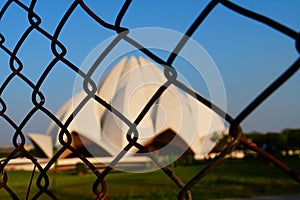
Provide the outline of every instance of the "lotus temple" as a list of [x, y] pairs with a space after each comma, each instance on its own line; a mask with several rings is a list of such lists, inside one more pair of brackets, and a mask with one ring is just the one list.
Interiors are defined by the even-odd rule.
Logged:
[[[138, 138], [137, 142], [151, 150], [155, 155], [178, 154], [189, 154], [193, 155], [195, 159], [200, 159], [207, 155], [213, 148], [220, 135], [224, 130], [224, 123], [219, 116], [214, 113], [208, 108], [191, 96], [172, 85], [165, 90], [165, 91], [157, 100], [137, 126]], [[144, 107], [157, 90], [162, 85], [167, 81], [161, 68], [145, 58], [132, 56], [129, 58], [125, 57], [118, 62], [99, 82], [96, 95], [102, 98], [122, 114], [129, 122], [134, 122]], [[71, 145], [78, 150], [92, 162], [105, 165], [118, 155], [128, 143], [127, 136], [129, 128], [128, 124], [113, 112], [108, 110], [94, 99], [90, 99], [74, 117], [72, 121], [68, 126], [68, 130], [71, 135], [72, 139]], [[28, 133], [27, 136], [32, 142], [36, 150], [40, 151], [41, 159], [45, 159], [45, 163], [55, 154], [54, 149], [58, 149], [62, 146], [59, 140], [60, 129], [55, 123], [51, 123], [46, 133]], [[56, 114], [56, 117], [64, 124], [87, 95], [83, 89], [77, 93], [62, 106]], [[150, 159], [137, 148], [133, 147], [120, 162], [120, 164], [145, 163]], [[59, 157], [58, 165], [65, 166], [70, 166], [75, 164], [80, 161], [71, 151], [67, 150]]]

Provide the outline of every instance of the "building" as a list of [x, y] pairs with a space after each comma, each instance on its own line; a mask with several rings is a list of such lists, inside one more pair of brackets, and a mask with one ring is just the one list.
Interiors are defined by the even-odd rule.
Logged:
[[[172, 85], [162, 95], [151, 108], [147, 114], [137, 126], [138, 136], [137, 142], [147, 147], [152, 152], [158, 155], [174, 154], [179, 156], [185, 153], [193, 154], [195, 158], [203, 158], [214, 146], [224, 128], [224, 124], [221, 118], [193, 97], [184, 93]], [[133, 56], [128, 59], [125, 57], [110, 70], [101, 81], [98, 86], [97, 96], [102, 98], [116, 109], [131, 122], [137, 118], [146, 104], [158, 89], [162, 85], [167, 81], [161, 68], [157, 66], [150, 61], [142, 57], [137, 58]], [[116, 115], [108, 110], [94, 99], [90, 99], [83, 107], [68, 126], [68, 130], [72, 136], [72, 146], [78, 149], [89, 157], [100, 157], [105, 158], [114, 157], [128, 144], [127, 135], [129, 128], [127, 124]], [[53, 144], [50, 138], [59, 135], [60, 129], [56, 124], [52, 123], [45, 135], [35, 134], [28, 134], [28, 136], [36, 147], [43, 151], [45, 156], [49, 158], [53, 156], [53, 145], [59, 148], [61, 146], [57, 137]], [[74, 110], [87, 95], [85, 91], [81, 91], [64, 104], [56, 115], [64, 124], [72, 114]], [[132, 148], [128, 154], [128, 160], [133, 158], [138, 159], [148, 155], [140, 151], [136, 148]], [[60, 159], [72, 157], [72, 152], [66, 150]]]

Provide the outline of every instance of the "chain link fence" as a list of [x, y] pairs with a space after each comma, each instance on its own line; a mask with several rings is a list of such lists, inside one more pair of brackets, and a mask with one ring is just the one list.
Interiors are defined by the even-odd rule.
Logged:
[[[72, 152], [85, 163], [97, 178], [93, 185], [92, 189], [96, 199], [105, 199], [106, 189], [105, 178], [132, 147], [138, 148], [140, 152], [149, 152], [148, 148], [137, 142], [138, 136], [137, 127], [157, 99], [172, 85], [176, 86], [186, 93], [192, 96], [222, 117], [230, 124], [229, 132], [232, 139], [223, 150], [192, 178], [188, 181], [184, 182], [172, 172], [170, 168], [164, 166], [154, 154], [148, 154], [151, 160], [158, 165], [161, 169], [179, 188], [178, 199], [192, 199], [190, 189], [214, 168], [228, 154], [232, 152], [239, 142], [266, 158], [296, 181], [300, 183], [300, 176], [281, 161], [265, 151], [244, 137], [240, 124], [263, 102], [292, 76], [300, 68], [300, 62], [299, 58], [283, 73], [267, 87], [234, 118], [220, 108], [178, 80], [176, 70], [173, 66], [174, 60], [193, 34], [207, 18], [210, 13], [218, 6], [223, 6], [241, 15], [261, 23], [285, 35], [294, 41], [296, 50], [300, 53], [300, 34], [286, 26], [263, 15], [244, 8], [228, 0], [211, 0], [184, 34], [189, 37], [183, 37], [166, 60], [154, 54], [150, 49], [144, 48], [142, 44], [129, 37], [130, 27], [122, 27], [122, 22], [134, 1], [126, 0], [122, 6], [113, 24], [107, 22], [99, 16], [82, 0], [76, 0], [70, 5], [53, 33], [46, 31], [41, 24], [43, 19], [35, 11], [37, 0], [32, 0], [27, 5], [17, 0], [7, 0], [2, 6], [0, 13], [0, 20], [12, 6], [16, 6], [27, 13], [27, 19], [30, 24], [12, 49], [6, 46], [5, 40], [11, 36], [0, 33], [0, 50], [9, 56], [9, 64], [0, 68], [9, 68], [10, 72], [3, 82], [0, 88], [0, 116], [14, 129], [14, 133], [12, 142], [14, 149], [7, 157], [0, 162], [0, 189], [7, 191], [12, 199], [19, 199], [13, 188], [9, 187], [7, 174], [4, 169], [10, 161], [19, 157], [24, 157], [30, 160], [35, 166], [33, 171], [38, 171], [39, 175], [36, 181], [36, 185], [39, 190], [31, 199], [37, 199], [46, 194], [51, 199], [58, 199], [49, 187], [50, 183], [47, 173], [61, 155], [67, 150]], [[74, 13], [76, 8], [80, 8], [103, 29], [109, 29], [117, 32], [114, 40], [99, 59], [104, 59], [120, 41], [126, 42], [137, 48], [144, 54], [160, 65], [164, 66], [164, 73], [168, 81], [159, 88], [149, 101], [135, 121], [130, 121], [104, 100], [95, 94], [96, 88], [86, 89], [86, 97], [69, 117], [66, 123], [62, 123], [53, 113], [44, 106], [46, 97], [41, 90], [41, 86], [56, 63], [63, 64], [83, 78], [86, 85], [97, 87], [91, 78], [94, 69], [86, 73], [67, 58], [67, 48], [59, 40], [62, 30], [70, 16]], [[68, 130], [68, 126], [79, 111], [91, 98], [115, 114], [130, 127], [127, 135], [128, 144], [112, 162], [101, 172], [79, 151], [71, 145], [71, 134]], [[58, 138], [62, 146], [49, 161], [44, 168], [31, 153], [25, 149], [26, 141], [23, 128], [37, 112], [41, 112], [48, 116], [61, 130]], [[36, 82], [30, 81], [32, 80], [21, 72], [27, 67], [18, 55], [18, 51], [33, 31], [42, 37], [50, 41], [53, 58]], [[18, 78], [32, 89], [31, 100], [34, 106], [24, 117], [19, 124], [9, 117], [6, 113], [7, 103], [1, 96], [15, 78]], [[28, 189], [28, 194], [32, 183], [30, 182]], [[16, 103], [23, 103], [17, 99]], [[68, 138], [67, 142], [62, 138]]]

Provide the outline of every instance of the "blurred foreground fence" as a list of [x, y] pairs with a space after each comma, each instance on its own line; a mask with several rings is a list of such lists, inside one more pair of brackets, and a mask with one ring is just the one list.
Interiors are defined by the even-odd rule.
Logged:
[[[248, 148], [258, 153], [269, 160], [280, 169], [289, 175], [295, 181], [300, 182], [300, 176], [286, 165], [276, 158], [251, 142], [244, 137], [240, 125], [248, 116], [251, 113], [298, 70], [300, 65], [299, 57], [291, 66], [287, 66], [286, 71], [282, 74], [268, 86], [244, 109], [240, 111], [236, 117], [232, 117], [224, 111], [176, 79], [176, 69], [171, 66], [180, 51], [188, 41], [188, 37], [184, 37], [179, 41], [174, 50], [166, 60], [156, 55], [128, 36], [130, 29], [129, 27], [122, 27], [121, 23], [130, 7], [135, 2], [130, 0], [125, 1], [115, 20], [115, 24], [110, 24], [93, 12], [93, 8], [88, 7], [83, 0], [76, 0], [71, 4], [53, 33], [46, 31], [41, 24], [43, 19], [35, 11], [37, 0], [32, 0], [27, 4], [17, 0], [7, 0], [0, 9], [0, 20], [13, 5], [18, 7], [27, 13], [29, 25], [12, 50], [7, 47], [5, 41], [11, 35], [4, 35], [0, 31], [0, 50], [10, 57], [8, 66], [0, 66], [1, 69], [5, 67], [10, 69], [11, 71], [0, 87], [0, 110], [1, 118], [7, 122], [15, 131], [12, 142], [14, 149], [5, 159], [0, 161], [0, 190], [6, 190], [13, 199], [23, 198], [17, 196], [13, 188], [9, 187], [8, 175], [5, 171], [5, 166], [13, 159], [20, 157], [25, 157], [30, 160], [34, 165], [36, 170], [40, 172], [36, 185], [39, 190], [32, 198], [37, 199], [43, 195], [47, 195], [52, 199], [58, 199], [55, 194], [49, 187], [49, 179], [47, 174], [50, 168], [64, 151], [70, 150], [82, 160], [94, 174], [97, 178], [92, 187], [96, 199], [105, 199], [106, 190], [105, 177], [110, 173], [112, 169], [125, 154], [125, 152], [134, 147], [139, 149], [142, 152], [148, 152], [147, 148], [137, 142], [138, 136], [136, 128], [140, 122], [155, 102], [170, 85], [174, 85], [188, 94], [194, 94], [195, 98], [210, 108], [216, 113], [224, 117], [230, 126], [229, 131], [232, 139], [216, 158], [210, 161], [205, 168], [204, 168], [187, 182], [183, 182], [167, 167], [161, 167], [168, 178], [175, 182], [178, 187], [178, 199], [186, 198], [191, 199], [190, 189], [215, 167], [217, 163], [221, 162], [225, 156], [231, 152], [238, 143], [242, 143]], [[147, 56], [159, 64], [165, 66], [170, 66], [164, 68], [168, 81], [157, 90], [155, 94], [150, 100], [138, 117], [134, 122], [130, 122], [127, 140], [128, 144], [125, 148], [112, 162], [109, 167], [107, 167], [101, 172], [81, 154], [78, 150], [71, 146], [71, 136], [68, 130], [68, 126], [73, 119], [73, 116], [80, 111], [80, 107], [75, 110], [66, 123], [62, 123], [55, 115], [44, 106], [46, 97], [40, 89], [51, 70], [58, 62], [62, 63], [83, 78], [87, 84], [93, 82], [91, 79], [92, 74], [81, 71], [79, 67], [66, 58], [67, 52], [67, 48], [59, 41], [59, 37], [65, 24], [70, 16], [76, 8], [81, 9], [99, 25], [104, 29], [109, 29], [115, 31], [116, 35], [115, 43], [110, 45], [103, 54], [101, 58], [104, 59], [119, 41], [124, 41], [134, 46]], [[23, 128], [38, 111], [42, 112], [50, 118], [61, 130], [59, 137], [62, 146], [50, 160], [48, 164], [44, 167], [24, 148], [26, 142]], [[22, 72], [27, 66], [23, 65], [22, 59], [18, 57], [18, 51], [33, 31], [51, 42], [51, 50], [53, 57], [52, 61], [48, 64], [37, 82], [32, 82], [30, 77], [25, 76]], [[212, 11], [218, 6], [223, 6], [241, 15], [257, 21], [271, 28], [275, 31], [280, 32], [294, 41], [296, 50], [300, 53], [300, 34], [286, 26], [260, 14], [244, 8], [230, 1], [220, 0], [212, 0], [199, 15], [185, 33], [190, 38], [193, 34]], [[15, 78], [21, 79], [23, 84], [27, 84], [32, 90], [32, 102], [35, 107], [26, 114], [19, 125], [6, 114], [7, 107], [7, 103], [1, 96]], [[86, 98], [79, 104], [82, 108], [89, 99], [94, 98], [100, 104], [110, 111], [114, 111], [114, 108], [99, 97], [94, 95], [95, 87], [90, 91], [86, 91]], [[153, 155], [149, 157], [159, 166], [161, 165], [160, 161]], [[22, 104], [22, 100], [16, 99], [16, 104]], [[64, 142], [63, 137], [70, 138]], [[0, 134], [4, 134], [0, 126], [1, 132]]]

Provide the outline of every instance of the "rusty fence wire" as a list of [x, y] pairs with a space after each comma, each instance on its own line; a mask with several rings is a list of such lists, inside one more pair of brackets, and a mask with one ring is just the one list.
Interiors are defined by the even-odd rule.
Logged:
[[[0, 87], [0, 110], [1, 118], [7, 122], [14, 130], [13, 141], [14, 150], [0, 163], [0, 189], [8, 192], [12, 199], [20, 199], [8, 183], [8, 177], [4, 167], [13, 159], [21, 156], [31, 160], [39, 174], [35, 184], [39, 190], [31, 199], [37, 199], [46, 194], [50, 199], [58, 199], [55, 193], [51, 191], [49, 187], [50, 183], [48, 175], [49, 169], [53, 166], [60, 155], [67, 150], [71, 151], [84, 162], [97, 178], [92, 187], [96, 199], [105, 199], [106, 187], [105, 178], [124, 156], [128, 150], [134, 147], [143, 152], [148, 152], [147, 148], [137, 142], [138, 136], [137, 127], [150, 108], [171, 84], [191, 95], [221, 116], [230, 124], [229, 132], [232, 139], [219, 155], [212, 160], [192, 178], [186, 182], [181, 181], [168, 167], [164, 167], [153, 154], [148, 155], [178, 187], [178, 199], [192, 199], [190, 189], [214, 168], [228, 154], [240, 143], [266, 158], [296, 181], [300, 183], [300, 176], [281, 161], [265, 151], [244, 137], [240, 125], [253, 111], [292, 76], [300, 67], [299, 57], [291, 66], [267, 87], [234, 118], [220, 108], [178, 80], [176, 70], [173, 66], [174, 60], [193, 34], [207, 18], [210, 13], [218, 6], [223, 6], [243, 16], [261, 23], [285, 35], [294, 41], [296, 50], [300, 53], [300, 33], [263, 15], [244, 8], [230, 1], [224, 0], [211, 0], [184, 34], [189, 37], [183, 37], [166, 60], [156, 55], [152, 51], [128, 36], [131, 27], [123, 27], [122, 22], [134, 1], [126, 0], [119, 11], [114, 24], [108, 23], [99, 16], [82, 0], [74, 0], [65, 13], [53, 33], [46, 31], [41, 24], [43, 19], [35, 11], [37, 0], [31, 0], [27, 5], [21, 1], [15, 0], [7, 0], [0, 9], [0, 20], [12, 6], [16, 6], [27, 13], [27, 19], [30, 24], [12, 49], [7, 46], [5, 40], [11, 36], [0, 33], [0, 50], [9, 56], [9, 64], [0, 68], [8, 67], [11, 71]], [[164, 68], [167, 82], [159, 88], [146, 105], [135, 121], [125, 121], [129, 128], [127, 135], [128, 144], [112, 162], [101, 172], [85, 157], [75, 148], [71, 146], [71, 135], [67, 127], [83, 106], [92, 98], [100, 104], [123, 120], [124, 116], [99, 96], [95, 95], [96, 85], [91, 78], [95, 68], [86, 73], [67, 58], [67, 47], [58, 40], [67, 21], [77, 8], [83, 11], [103, 29], [109, 29], [116, 32], [115, 40], [109, 45], [100, 58], [104, 59], [120, 41], [126, 42], [134, 46], [147, 56], [162, 66], [169, 66]], [[86, 96], [64, 124], [50, 111], [44, 105], [46, 97], [41, 90], [42, 85], [52, 69], [57, 63], [61, 63], [84, 79]], [[61, 130], [59, 140], [62, 146], [44, 168], [25, 148], [26, 141], [23, 128], [37, 112], [41, 112], [48, 116]], [[50, 41], [53, 58], [35, 83], [21, 71], [26, 67], [17, 53], [33, 31], [46, 39]], [[32, 90], [31, 99], [34, 106], [24, 117], [19, 125], [6, 114], [7, 104], [1, 95], [16, 77], [21, 79], [23, 84], [27, 84]], [[88, 89], [88, 84], [93, 89]], [[68, 138], [67, 142], [62, 138]]]

